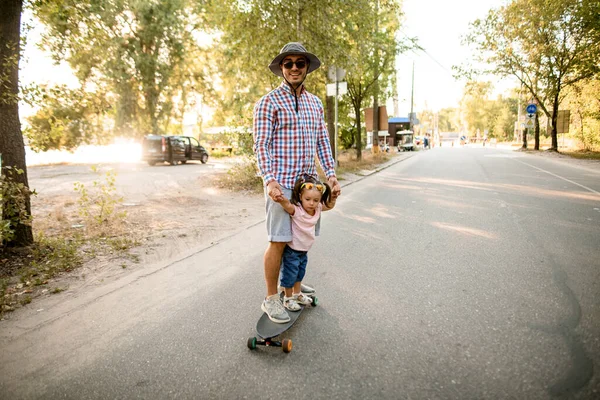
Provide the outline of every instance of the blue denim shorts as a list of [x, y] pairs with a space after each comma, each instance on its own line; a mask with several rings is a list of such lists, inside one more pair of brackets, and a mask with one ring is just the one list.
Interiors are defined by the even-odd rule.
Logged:
[[292, 249], [286, 245], [282, 256], [280, 285], [285, 288], [292, 288], [296, 282], [301, 282], [305, 276], [308, 259], [306, 251], [299, 251]]
[[[291, 242], [292, 240], [291, 219], [289, 214], [285, 211], [281, 205], [273, 201], [268, 195], [265, 186], [265, 202], [266, 222], [268, 241], [271, 242]], [[289, 199], [291, 199], [292, 190], [290, 189], [282, 188], [284, 196]], [[319, 237], [320, 227], [320, 217], [315, 229], [315, 235]]]

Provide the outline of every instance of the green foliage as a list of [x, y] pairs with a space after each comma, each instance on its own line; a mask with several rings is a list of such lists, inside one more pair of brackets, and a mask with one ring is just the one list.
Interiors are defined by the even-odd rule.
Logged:
[[438, 114], [438, 128], [440, 132], [458, 132], [460, 128], [460, 122], [459, 118], [458, 109], [454, 108], [446, 108], [440, 110]]
[[38, 286], [46, 283], [51, 278], [64, 271], [70, 271], [78, 267], [82, 264], [82, 260], [79, 254], [78, 249], [81, 244], [80, 238], [75, 237], [68, 239], [61, 237], [47, 237], [42, 233], [38, 233], [36, 239], [36, 244], [33, 250], [31, 263], [19, 272], [21, 282], [28, 286]]
[[66, 60], [71, 65], [84, 88], [95, 87], [114, 107], [109, 110], [109, 114], [115, 121], [115, 133], [140, 136], [147, 133], [160, 133], [168, 130], [172, 122], [182, 120], [183, 113], [190, 104], [190, 95], [201, 92], [211, 86], [205, 78], [207, 68], [200, 62], [205, 58], [195, 36], [200, 26], [199, 16], [192, 13], [195, 3], [189, 0], [158, 0], [149, 2], [133, 0], [108, 0], [88, 1], [64, 0], [57, 2], [34, 0], [33, 7], [36, 16], [49, 28], [43, 39], [44, 46], [50, 50], [56, 60]]
[[[116, 171], [110, 170], [104, 174], [104, 181], [96, 180], [92, 182], [92, 189], [88, 189], [83, 183], [77, 182], [74, 183], [75, 190], [80, 196], [78, 200], [79, 208], [79, 213], [87, 222], [99, 225], [112, 223], [114, 219], [122, 219], [126, 216], [125, 212], [119, 213], [116, 210], [116, 206], [122, 202], [124, 199], [116, 194]], [[96, 166], [92, 166], [92, 172], [98, 173]]]
[[582, 81], [573, 86], [566, 99], [566, 108], [571, 109], [571, 118], [570, 135], [580, 140], [584, 150], [593, 151], [600, 151], [600, 82], [594, 79]]
[[34, 91], [30, 91], [29, 103], [40, 106], [35, 114], [28, 118], [29, 126], [25, 129], [24, 134], [28, 139], [29, 146], [36, 151], [45, 151], [53, 149], [61, 149], [72, 150], [84, 143], [94, 143], [101, 144], [105, 142], [107, 136], [104, 128], [105, 112], [110, 107], [104, 96], [79, 89], [73, 90], [63, 85], [50, 88], [41, 86]]
[[338, 132], [339, 136], [339, 140], [338, 144], [342, 149], [347, 150], [353, 147], [355, 143], [355, 141], [358, 136], [356, 133], [356, 128], [353, 126], [348, 126], [341, 128]]
[[32, 217], [27, 211], [27, 199], [32, 195], [36, 195], [35, 191], [32, 191], [22, 183], [15, 181], [14, 176], [16, 174], [20, 175], [25, 172], [22, 170], [7, 166], [2, 168], [0, 175], [0, 209], [1, 213], [0, 224], [0, 244], [10, 243], [14, 238], [17, 224], [31, 226]]
[[[251, 156], [253, 153], [253, 140], [251, 128], [239, 127], [241, 128], [228, 128], [218, 134], [214, 135], [206, 135], [207, 139], [210, 136], [211, 145], [232, 148], [236, 155]], [[223, 150], [224, 155], [231, 156], [231, 151]], [[218, 153], [212, 150], [211, 156], [219, 157]]]
[[[477, 60], [490, 66], [485, 72], [503, 76], [511, 75], [518, 79], [534, 99], [538, 101], [540, 110], [551, 120], [552, 149], [557, 150], [556, 121], [557, 111], [564, 97], [564, 90], [582, 80], [590, 79], [600, 73], [600, 65], [597, 61], [600, 57], [600, 37], [597, 18], [600, 13], [600, 2], [590, 0], [574, 1], [552, 0], [512, 0], [507, 5], [490, 11], [485, 19], [475, 21], [467, 41], [474, 45], [479, 52]], [[461, 72], [468, 76], [473, 70]]]
[[504, 140], [512, 140], [514, 131], [514, 123], [517, 119], [517, 104], [518, 100], [514, 98], [504, 98], [500, 97], [494, 100], [490, 98], [493, 88], [490, 82], [483, 82], [469, 81], [465, 87], [465, 91], [461, 100], [462, 123], [461, 128], [468, 132], [470, 137], [479, 138], [483, 138], [486, 130], [490, 138], [495, 137]]
[[253, 156], [243, 157], [242, 161], [236, 164], [222, 176], [217, 180], [217, 184], [221, 187], [237, 191], [242, 191], [244, 190], [256, 193], [262, 193], [263, 189], [263, 180], [258, 174], [258, 169], [255, 157]]
[[15, 104], [18, 100], [17, 94], [12, 90], [8, 90], [12, 85], [11, 80], [13, 72], [18, 65], [19, 57], [19, 53], [17, 43], [2, 40], [2, 44], [1, 45], [6, 47], [0, 54], [6, 55], [0, 59], [0, 89], [0, 105], [10, 105]]
[[[260, 0], [251, 2], [209, 2], [206, 14], [209, 24], [219, 31], [219, 37], [215, 44], [214, 62], [219, 63], [223, 92], [218, 101], [216, 118], [218, 124], [243, 127], [243, 122], [251, 117], [254, 104], [264, 94], [281, 83], [281, 79], [270, 72], [268, 65], [286, 42], [301, 41], [309, 51], [319, 56], [324, 67], [307, 76], [306, 87], [324, 100], [327, 69], [334, 65], [348, 70], [347, 81], [353, 75], [356, 82], [374, 82], [373, 73], [365, 75], [374, 65], [373, 49], [380, 48], [381, 79], [383, 83], [387, 82], [386, 73], [390, 71], [397, 50], [394, 38], [398, 25], [399, 6], [397, 1], [381, 1], [380, 32], [375, 34], [375, 19], [373, 15], [375, 2], [364, 0], [335, 0], [324, 3], [315, 1], [297, 2], [275, 2], [268, 0]], [[248, 67], [248, 60], [254, 61], [253, 67]]]

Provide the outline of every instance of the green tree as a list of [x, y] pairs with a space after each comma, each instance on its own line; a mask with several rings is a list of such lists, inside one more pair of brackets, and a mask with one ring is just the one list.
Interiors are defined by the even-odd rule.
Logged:
[[181, 120], [181, 113], [186, 107], [188, 95], [193, 91], [203, 89], [207, 84], [203, 67], [199, 64], [202, 59], [196, 37], [202, 27], [201, 18], [195, 12], [195, 4], [190, 0], [158, 0], [154, 1], [124, 0], [105, 0], [91, 1], [59, 0], [53, 1], [37, 0], [33, 3], [36, 16], [48, 27], [48, 33], [44, 36], [43, 43], [52, 53], [55, 59], [68, 61], [85, 90], [99, 89], [107, 95], [107, 100], [114, 104], [111, 114], [115, 121], [115, 132], [123, 134], [159, 133], [165, 131], [174, 120]]
[[518, 100], [512, 97], [506, 98], [500, 96], [496, 99], [490, 99], [493, 88], [490, 82], [481, 82], [471, 81], [466, 84], [461, 104], [462, 127], [469, 133], [469, 136], [481, 139], [487, 131], [488, 137], [494, 137], [509, 140], [513, 138], [514, 130], [514, 124], [517, 119], [517, 108]]
[[439, 111], [438, 116], [438, 128], [440, 132], [458, 132], [460, 124], [458, 109], [454, 108], [444, 108]]
[[514, 137], [515, 121], [517, 121], [517, 115], [518, 99], [510, 97], [508, 98], [499, 97], [495, 102], [497, 107], [497, 111], [495, 115], [495, 123], [489, 135], [506, 141], [513, 140]]
[[344, 44], [341, 37], [347, 23], [347, 17], [352, 14], [353, 6], [363, 8], [364, 0], [331, 0], [325, 5], [319, 0], [298, 0], [283, 2], [274, 2], [270, 0], [257, 0], [250, 2], [210, 2], [206, 7], [208, 26], [214, 27], [214, 33], [218, 38], [214, 43], [213, 61], [220, 66], [218, 73], [221, 90], [215, 117], [220, 124], [236, 125], [251, 116], [255, 102], [267, 91], [279, 85], [282, 81], [268, 70], [268, 65], [285, 43], [295, 41], [303, 43], [309, 51], [319, 56], [323, 67], [307, 77], [306, 84], [310, 91], [325, 99], [326, 70], [333, 65], [343, 66], [345, 57]]
[[466, 130], [471, 137], [481, 136], [486, 129], [489, 129], [490, 123], [489, 103], [488, 98], [493, 88], [490, 82], [483, 82], [471, 81], [466, 84], [461, 102], [462, 128]]
[[374, 83], [373, 71], [375, 42], [379, 47], [382, 55], [378, 62], [385, 66], [379, 75], [384, 85], [388, 79], [383, 75], [391, 69], [387, 66], [393, 61], [397, 49], [391, 44], [398, 24], [399, 6], [396, 0], [380, 0], [382, 19], [379, 35], [374, 34], [374, 19], [366, 17], [372, 15], [376, 2], [367, 0], [332, 0], [325, 3], [315, 0], [299, 0], [284, 2], [275, 2], [268, 0], [257, 0], [252, 2], [211, 2], [206, 11], [210, 24], [218, 35], [215, 47], [214, 59], [221, 67], [218, 75], [223, 90], [219, 102], [216, 115], [219, 123], [236, 125], [242, 123], [252, 114], [254, 104], [261, 96], [281, 83], [281, 79], [270, 73], [267, 66], [285, 43], [293, 41], [300, 41], [312, 52], [319, 56], [323, 67], [308, 76], [306, 84], [310, 91], [325, 100], [326, 75], [329, 69], [334, 66], [347, 70], [348, 92], [358, 90], [361, 97], [353, 113], [358, 120], [357, 134], [360, 135], [360, 113], [373, 92], [368, 92]]
[[572, 135], [579, 139], [585, 150], [590, 150], [592, 151], [600, 149], [600, 82], [597, 80], [588, 80], [580, 82], [572, 87], [572, 89], [566, 99], [568, 106], [571, 110], [571, 127], [573, 130]]
[[566, 1], [560, 0], [512, 0], [506, 6], [490, 10], [485, 19], [475, 21], [467, 41], [475, 45], [479, 52], [477, 59], [491, 66], [486, 72], [502, 76], [515, 76], [538, 103], [541, 111], [550, 119], [552, 143], [551, 149], [556, 151], [558, 147], [556, 124], [559, 106], [565, 95], [564, 89], [574, 85], [580, 81], [596, 76], [600, 70], [600, 65], [597, 61], [600, 57], [600, 32], [597, 19], [600, 14], [600, 2], [592, 0]]
[[425, 105], [425, 109], [417, 114], [417, 119], [419, 120], [418, 131], [418, 135], [424, 135], [427, 133], [433, 133], [435, 126], [435, 113], [430, 109], [429, 109]]
[[[24, 215], [31, 215], [30, 196], [28, 185], [27, 170], [25, 160], [25, 151], [19, 116], [18, 100], [19, 90], [19, 65], [20, 53], [22, 0], [4, 0], [2, 4], [2, 11], [0, 15], [0, 160], [3, 170], [6, 166], [23, 172], [12, 175], [11, 179], [22, 188], [23, 198], [11, 197], [2, 199], [1, 221], [7, 215], [14, 215], [14, 209], [24, 210]], [[14, 231], [9, 240], [5, 241], [5, 245], [25, 246], [33, 243], [33, 234], [31, 226], [28, 222], [21, 218], [15, 222]], [[2, 186], [6, 181], [2, 178]], [[3, 188], [2, 192], [7, 193]]]
[[29, 147], [36, 151], [46, 151], [52, 149], [63, 149], [72, 150], [84, 143], [96, 143], [101, 144], [106, 141], [106, 137], [103, 133], [106, 120], [106, 110], [110, 108], [105, 96], [96, 92], [90, 92], [80, 89], [69, 89], [65, 85], [48, 88], [40, 86], [39, 91], [30, 102], [42, 106], [37, 109], [36, 113], [28, 118], [29, 125], [24, 132], [28, 140]]
[[[362, 158], [362, 124], [361, 117], [363, 108], [375, 104], [384, 104], [391, 95], [392, 84], [395, 72], [394, 65], [397, 55], [414, 45], [414, 41], [403, 42], [396, 40], [396, 34], [400, 26], [401, 9], [398, 3], [394, 1], [385, 2], [380, 0], [377, 8], [374, 3], [367, 2], [368, 9], [355, 8], [345, 27], [344, 38], [346, 43], [347, 67], [346, 81], [348, 89], [347, 98], [351, 104], [355, 121], [353, 130], [357, 136], [355, 141], [358, 161]], [[376, 18], [365, 18], [364, 15], [374, 15]]]

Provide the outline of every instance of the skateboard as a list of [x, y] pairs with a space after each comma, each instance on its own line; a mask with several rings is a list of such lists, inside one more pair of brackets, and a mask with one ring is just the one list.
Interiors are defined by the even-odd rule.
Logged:
[[[266, 313], [263, 313], [257, 323], [256, 330], [258, 337], [250, 337], [247, 342], [248, 349], [255, 350], [258, 346], [281, 347], [284, 353], [288, 353], [292, 351], [292, 340], [287, 338], [280, 341], [274, 339], [292, 327], [306, 306], [301, 306], [301, 309], [297, 311], [287, 311], [290, 317], [290, 321], [283, 323], [276, 323], [270, 320]], [[316, 297], [312, 296], [308, 296], [311, 300], [311, 306], [315, 307], [318, 305], [318, 301]], [[283, 298], [283, 293], [279, 295]]]

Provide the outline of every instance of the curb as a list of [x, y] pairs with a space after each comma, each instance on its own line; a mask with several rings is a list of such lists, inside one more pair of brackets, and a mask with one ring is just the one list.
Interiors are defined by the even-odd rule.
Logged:
[[[346, 181], [347, 177], [344, 175], [339, 176], [344, 180], [339, 179], [341, 188], [351, 185], [364, 179], [372, 175], [388, 168], [396, 164], [416, 156], [419, 152], [411, 152], [412, 154], [401, 157], [397, 156], [383, 165], [373, 170], [369, 170], [363, 175], [357, 175], [353, 174], [351, 175], [359, 177], [355, 179], [349, 179]], [[345, 181], [347, 183], [341, 183]]]

